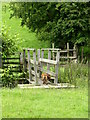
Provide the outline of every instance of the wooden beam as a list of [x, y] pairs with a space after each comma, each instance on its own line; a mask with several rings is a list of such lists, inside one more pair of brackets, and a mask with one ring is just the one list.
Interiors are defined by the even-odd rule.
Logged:
[[59, 63], [60, 55], [60, 51], [57, 51], [56, 59], [56, 63], [57, 63], [55, 66], [55, 74], [56, 74], [54, 82], [56, 85], [58, 82], [58, 73]]
[[[48, 60], [51, 60], [51, 51], [49, 49], [48, 54]], [[50, 65], [51, 64], [47, 63], [47, 70], [50, 70]]]
[[57, 63], [57, 61], [45, 59], [40, 58], [40, 62], [45, 63], [56, 65]]
[[38, 85], [37, 75], [37, 71], [36, 60], [36, 50], [34, 50], [33, 53], [34, 66], [35, 76], [35, 84]]
[[30, 57], [30, 50], [28, 50], [28, 64], [29, 76], [29, 83], [32, 79], [31, 70]]
[[[42, 48], [41, 50], [45, 51], [43, 50], [49, 50], [53, 51], [53, 48]], [[54, 48], [54, 51], [62, 50], [61, 49], [57, 48]]]

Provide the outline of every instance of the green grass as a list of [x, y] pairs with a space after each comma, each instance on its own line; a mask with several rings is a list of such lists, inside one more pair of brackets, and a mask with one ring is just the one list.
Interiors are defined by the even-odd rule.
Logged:
[[[12, 28], [10, 29], [10, 33], [13, 37], [14, 34], [19, 34], [18, 37], [22, 40], [20, 41], [24, 40], [22, 41], [24, 42], [20, 43], [20, 46], [26, 48], [24, 47], [29, 48], [43, 48], [50, 47], [50, 45], [49, 41], [43, 42], [45, 41], [39, 41], [37, 38], [36, 33], [30, 31], [26, 26], [22, 27], [20, 24], [21, 20], [18, 18], [13, 17], [12, 19], [9, 19], [10, 15], [10, 11], [9, 8], [8, 3], [2, 3], [2, 6], [6, 5], [7, 6], [6, 13], [3, 9], [2, 14], [2, 24], [5, 24], [6, 26]], [[2, 8], [4, 8], [3, 6]]]
[[88, 91], [86, 88], [80, 89], [22, 89], [16, 88], [11, 90], [9, 89], [2, 89], [2, 117], [9, 118], [88, 118]]

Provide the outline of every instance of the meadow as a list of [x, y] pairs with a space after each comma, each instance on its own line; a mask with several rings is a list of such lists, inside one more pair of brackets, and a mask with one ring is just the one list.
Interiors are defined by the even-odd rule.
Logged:
[[3, 88], [2, 91], [2, 117], [5, 118], [88, 118], [88, 92], [86, 88], [82, 89], [21, 89], [17, 88], [13, 89], [9, 89]]

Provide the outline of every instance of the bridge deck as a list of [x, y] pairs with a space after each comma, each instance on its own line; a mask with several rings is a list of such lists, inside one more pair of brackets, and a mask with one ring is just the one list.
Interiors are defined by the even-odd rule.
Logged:
[[75, 86], [68, 83], [60, 83], [56, 85], [52, 84], [54, 85], [48, 84], [47, 86], [46, 84], [38, 85], [36, 86], [34, 82], [31, 84], [18, 84], [18, 87], [21, 88], [54, 88], [58, 89], [63, 88], [75, 88]]

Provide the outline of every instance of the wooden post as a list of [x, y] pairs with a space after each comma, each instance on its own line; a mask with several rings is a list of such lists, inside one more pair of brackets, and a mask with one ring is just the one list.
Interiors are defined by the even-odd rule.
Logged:
[[69, 63], [69, 43], [67, 43], [67, 57]]
[[53, 52], [52, 50], [53, 54], [53, 60], [55, 60], [54, 51], [54, 43], [52, 43]]
[[29, 83], [32, 79], [31, 70], [30, 57], [30, 50], [28, 50], [28, 64], [29, 76]]
[[[23, 51], [24, 63], [24, 70], [25, 74], [26, 74], [26, 70], [27, 72], [26, 67], [26, 59], [25, 48]], [[26, 75], [25, 76], [26, 79]]]
[[42, 50], [41, 53], [41, 58], [45, 57], [44, 56], [44, 50]]
[[58, 81], [58, 74], [59, 62], [60, 55], [60, 51], [58, 49], [57, 54], [57, 55], [56, 59], [57, 63], [55, 67], [55, 72], [56, 74], [54, 82], [56, 85]]
[[[41, 57], [43, 60], [44, 54], [44, 50], [41, 50]], [[41, 70], [43, 67], [43, 63], [41, 63]], [[42, 72], [41, 73], [42, 75]]]
[[[51, 60], [51, 50], [49, 50], [48, 53], [48, 59]], [[50, 64], [47, 64], [47, 70], [50, 70]]]
[[23, 67], [23, 53], [21, 51], [19, 57], [20, 67], [20, 71], [22, 71]]
[[41, 73], [40, 69], [41, 65], [40, 58], [40, 49], [38, 49], [37, 53], [38, 51], [38, 60], [39, 72], [39, 78], [41, 78]]
[[75, 64], [77, 62], [76, 50], [76, 45], [74, 43], [73, 52], [73, 57], [75, 57], [76, 59], [74, 60]]
[[34, 66], [35, 76], [35, 84], [38, 85], [37, 75], [37, 71], [36, 58], [36, 50], [34, 50], [33, 53]]

